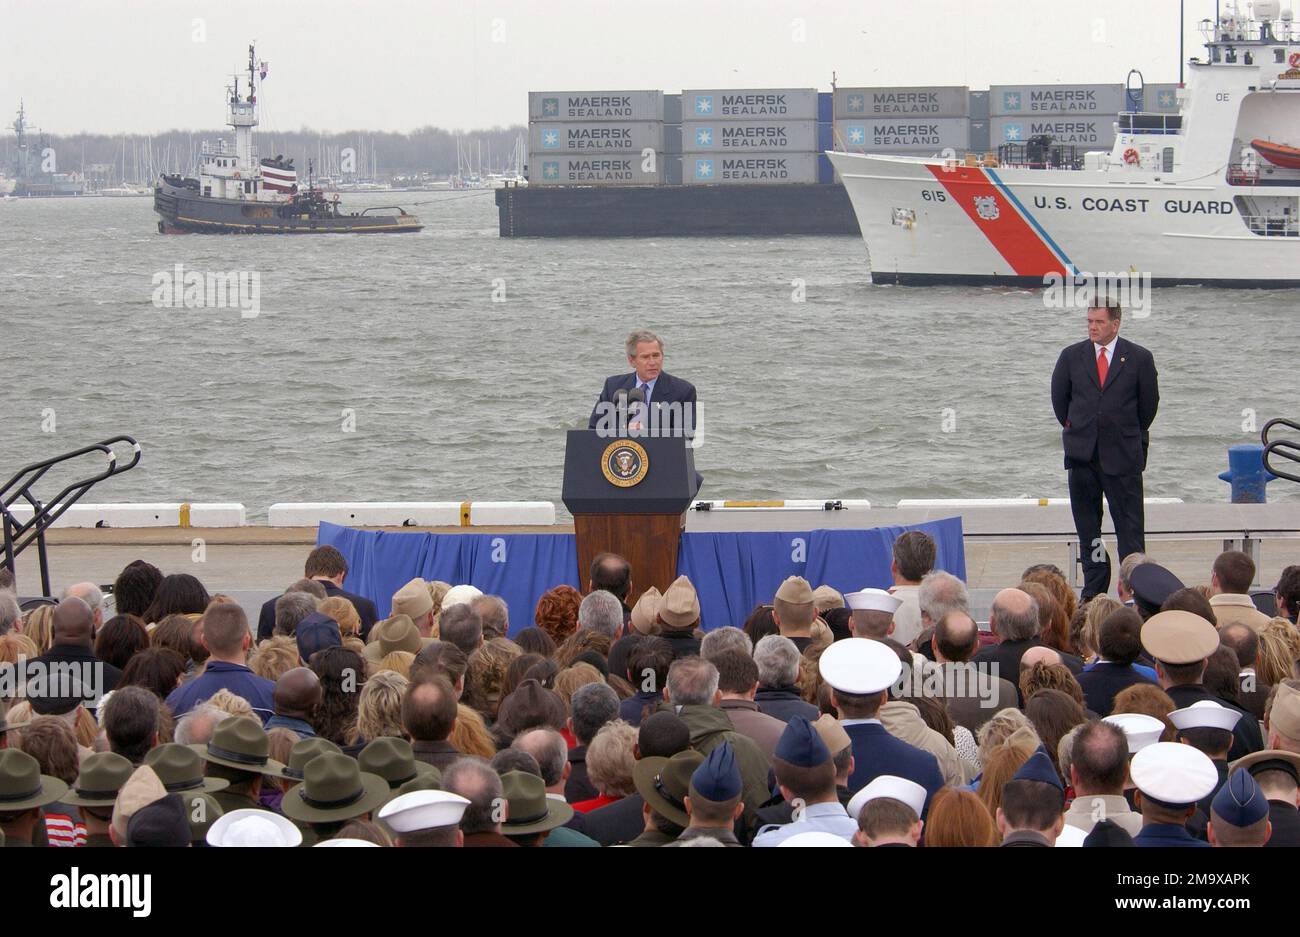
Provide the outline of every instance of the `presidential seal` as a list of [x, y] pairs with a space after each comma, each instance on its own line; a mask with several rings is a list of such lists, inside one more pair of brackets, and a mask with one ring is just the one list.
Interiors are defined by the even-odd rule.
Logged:
[[619, 487], [631, 487], [640, 483], [646, 475], [649, 465], [648, 455], [645, 450], [639, 443], [626, 439], [622, 439], [608, 444], [602, 455], [602, 471], [605, 477], [610, 483]]

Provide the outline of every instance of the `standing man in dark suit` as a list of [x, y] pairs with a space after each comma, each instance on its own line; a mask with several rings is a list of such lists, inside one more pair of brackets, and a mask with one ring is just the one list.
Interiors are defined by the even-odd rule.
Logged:
[[[692, 384], [663, 371], [664, 347], [661, 338], [647, 330], [635, 330], [627, 338], [625, 347], [628, 363], [634, 369], [632, 373], [612, 376], [607, 379], [589, 421], [589, 429], [598, 429], [608, 435], [693, 436], [697, 425], [696, 390]], [[620, 409], [627, 406], [627, 433], [620, 432], [618, 425]], [[640, 389], [645, 403], [626, 403], [626, 394]]]
[[1051, 396], [1056, 417], [1061, 426], [1071, 504], [1084, 570], [1083, 602], [1110, 589], [1110, 562], [1101, 541], [1102, 495], [1109, 505], [1116, 534], [1118, 559], [1144, 550], [1144, 523], [1142, 473], [1146, 466], [1150, 427], [1156, 416], [1159, 398], [1157, 373], [1150, 351], [1118, 337], [1122, 311], [1116, 302], [1087, 309], [1089, 339], [1062, 350], [1051, 380]]
[[[377, 619], [377, 610], [372, 600], [342, 589], [342, 584], [348, 572], [347, 561], [338, 549], [328, 544], [313, 548], [305, 563], [304, 578], [316, 580], [323, 586], [328, 597], [341, 597], [350, 602], [357, 611], [360, 621], [360, 636], [363, 641], [368, 639], [370, 631]], [[258, 632], [255, 640], [260, 641], [272, 636], [275, 623], [276, 596], [266, 601], [260, 610]]]

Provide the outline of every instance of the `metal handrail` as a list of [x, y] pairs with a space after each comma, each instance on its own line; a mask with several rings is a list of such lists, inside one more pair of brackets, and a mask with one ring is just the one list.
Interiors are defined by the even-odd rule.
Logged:
[[[16, 577], [16, 557], [35, 542], [38, 548], [43, 594], [50, 595], [50, 582], [45, 532], [52, 525], [95, 484], [131, 469], [141, 460], [141, 447], [133, 437], [121, 435], [57, 456], [30, 464], [18, 470], [0, 489], [0, 525], [3, 529], [4, 553], [0, 565], [7, 566]], [[106, 456], [107, 466], [97, 474], [70, 483], [45, 504], [33, 494], [32, 488], [53, 466], [96, 452]], [[21, 524], [11, 511], [20, 498], [32, 508], [32, 518]], [[112, 446], [119, 443], [129, 443], [133, 449], [131, 461], [120, 465]]]
[[1261, 432], [1261, 440], [1264, 445], [1263, 462], [1264, 468], [1275, 476], [1300, 483], [1300, 474], [1293, 474], [1276, 467], [1270, 463], [1270, 456], [1276, 455], [1300, 465], [1300, 442], [1289, 439], [1279, 439], [1270, 441], [1269, 436], [1270, 430], [1276, 425], [1281, 425], [1300, 433], [1300, 422], [1284, 418], [1273, 418], [1265, 424]]

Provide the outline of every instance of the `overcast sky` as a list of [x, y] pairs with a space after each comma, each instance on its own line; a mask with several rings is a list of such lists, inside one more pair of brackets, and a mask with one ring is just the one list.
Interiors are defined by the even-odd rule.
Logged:
[[[220, 126], [224, 119], [223, 88], [233, 70], [244, 67], [250, 39], [271, 68], [262, 96], [263, 130], [407, 130], [426, 125], [467, 129], [527, 122], [527, 91], [790, 87], [830, 88], [833, 72], [841, 85], [971, 85], [1065, 82], [1122, 82], [1129, 68], [1139, 68], [1149, 83], [1178, 80], [1178, 0], [936, 0], [930, 3], [859, 0], [372, 0], [0, 0], [0, 113], [6, 126], [23, 97], [32, 123], [48, 132], [142, 132]], [[1204, 54], [1196, 22], [1213, 14], [1214, 0], [1188, 0], [1185, 57]]]

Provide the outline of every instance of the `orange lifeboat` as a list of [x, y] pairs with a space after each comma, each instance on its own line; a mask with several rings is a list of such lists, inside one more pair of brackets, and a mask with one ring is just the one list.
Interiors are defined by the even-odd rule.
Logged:
[[1300, 148], [1295, 147], [1260, 139], [1251, 140], [1251, 146], [1268, 162], [1279, 167], [1291, 169], [1300, 169]]

